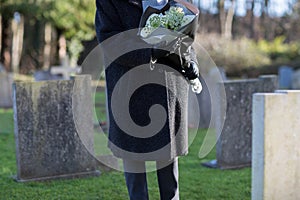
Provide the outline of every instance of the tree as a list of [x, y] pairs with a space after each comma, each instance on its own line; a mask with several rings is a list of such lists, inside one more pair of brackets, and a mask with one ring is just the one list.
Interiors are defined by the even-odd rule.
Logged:
[[[29, 29], [28, 25], [34, 26], [38, 29], [51, 30], [45, 24], [51, 23], [54, 29], [58, 30], [58, 33], [66, 38], [69, 52], [71, 56], [74, 64], [83, 48], [82, 41], [91, 39], [95, 36], [93, 23], [94, 21], [95, 5], [94, 0], [66, 0], [62, 1], [56, 0], [29, 0], [25, 1], [19, 0], [0, 0], [1, 7], [0, 8], [0, 15], [2, 18], [3, 24], [8, 24], [8, 26], [2, 26], [2, 32], [10, 32], [3, 29], [10, 29], [9, 24], [15, 12], [17, 12], [24, 16], [26, 25], [25, 29]], [[2, 48], [8, 48], [2, 42]], [[34, 30], [37, 34], [44, 32], [42, 31], [38, 32]], [[2, 37], [7, 37], [7, 35], [2, 35]], [[38, 39], [39, 35], [35, 35]], [[32, 57], [38, 57], [37, 55]]]
[[231, 4], [227, 11], [227, 13], [225, 9], [225, 0], [219, 0], [218, 2], [218, 6], [220, 25], [221, 35], [226, 38], [229, 39], [233, 38], [232, 37], [232, 26], [235, 9], [235, 0], [231, 0]]
[[80, 53], [84, 49], [81, 42], [84, 40], [88, 40], [92, 39], [95, 35], [94, 27], [93, 22], [94, 24], [95, 4], [93, 0], [67, 0], [63, 1], [53, 0], [52, 7], [49, 12], [44, 13], [45, 18], [51, 21], [60, 31], [64, 35], [68, 42], [68, 49], [71, 55], [71, 60], [73, 64], [76, 64], [78, 58]]

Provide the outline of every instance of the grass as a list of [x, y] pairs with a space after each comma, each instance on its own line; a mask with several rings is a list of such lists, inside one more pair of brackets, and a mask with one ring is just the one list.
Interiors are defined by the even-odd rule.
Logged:
[[11, 133], [13, 129], [13, 113], [12, 109], [0, 109], [0, 117], [1, 115], [0, 122], [0, 133]]
[[[65, 200], [72, 199], [88, 199], [119, 200], [128, 199], [123, 174], [120, 172], [103, 172], [101, 176], [92, 178], [65, 180], [59, 180], [43, 182], [27, 183], [16, 183], [11, 177], [16, 174], [16, 169], [15, 146], [13, 132], [13, 115], [12, 110], [0, 110], [0, 200], [19, 199], [23, 200], [48, 199], [61, 199]], [[189, 155], [179, 159], [180, 179], [180, 197], [184, 200], [214, 200], [226, 199], [235, 200], [245, 200], [250, 199], [251, 185], [251, 170], [248, 168], [237, 170], [216, 170], [203, 167], [199, 164], [203, 161], [198, 158], [198, 152], [204, 137], [205, 131], [201, 129], [190, 147]], [[148, 177], [149, 196], [151, 200], [159, 200], [159, 194], [155, 172], [149, 172]], [[205, 159], [205, 160], [215, 159], [215, 149]], [[96, 99], [101, 99], [101, 96], [97, 96]]]
[[103, 122], [106, 120], [106, 111], [105, 104], [106, 100], [104, 99], [106, 99], [105, 94], [104, 92], [95, 92], [93, 96], [94, 102], [97, 102], [93, 105], [95, 105], [95, 113], [98, 120], [98, 121]]

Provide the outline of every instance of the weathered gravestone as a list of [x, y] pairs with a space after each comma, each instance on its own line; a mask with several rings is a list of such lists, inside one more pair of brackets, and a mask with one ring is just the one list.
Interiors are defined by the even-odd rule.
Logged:
[[[204, 163], [205, 166], [216, 168], [227, 169], [245, 167], [251, 165], [252, 127], [252, 94], [259, 92], [272, 92], [277, 89], [277, 78], [274, 74], [269, 76], [262, 76], [257, 79], [237, 80], [223, 82], [218, 84], [220, 90], [225, 88], [226, 95], [226, 99], [216, 97], [216, 104], [223, 105], [225, 100], [227, 106], [226, 113], [220, 113], [222, 109], [216, 109], [216, 115], [218, 116], [216, 120], [216, 130], [218, 138], [216, 146], [216, 159], [208, 163]], [[224, 120], [224, 127], [222, 123]]]
[[23, 182], [25, 181], [44, 180], [58, 178], [78, 177], [90, 175], [98, 175], [99, 173], [96, 169], [96, 161], [91, 154], [93, 151], [93, 127], [92, 110], [91, 87], [91, 80], [90, 76], [78, 76], [71, 80], [52, 81], [42, 82], [16, 82], [14, 85], [14, 106], [15, 128], [17, 168], [17, 181]]
[[279, 69], [279, 73], [278, 71], [279, 77], [279, 88], [288, 89], [290, 89], [292, 85], [292, 83], [293, 69], [291, 67], [287, 66], [281, 66]]
[[13, 104], [12, 95], [12, 85], [14, 80], [13, 78], [13, 74], [9, 73], [4, 72], [6, 71], [1, 71], [3, 72], [0, 72], [0, 108], [12, 108]]
[[267, 94], [262, 93], [253, 95], [253, 119], [252, 162], [252, 200], [284, 200], [296, 200], [300, 199], [300, 121], [299, 113], [300, 109], [300, 90], [295, 91], [276, 91], [275, 93]]
[[300, 69], [299, 69], [295, 71], [294, 72], [292, 76], [292, 89], [296, 89], [299, 90], [300, 88]]

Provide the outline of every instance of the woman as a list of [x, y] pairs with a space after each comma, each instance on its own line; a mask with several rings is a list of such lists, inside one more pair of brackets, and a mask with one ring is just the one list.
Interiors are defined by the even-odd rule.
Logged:
[[[164, 50], [156, 49], [146, 45], [136, 34], [139, 24], [143, 9], [141, 0], [96, 0], [97, 9], [95, 20], [98, 41], [101, 43], [110, 39], [110, 43], [104, 47], [104, 54], [110, 54], [105, 51], [116, 53], [117, 49], [122, 50], [126, 48], [132, 49], [133, 45], [144, 47], [126, 53], [107, 63], [106, 72], [106, 87], [109, 118], [109, 146], [115, 156], [123, 159], [125, 177], [129, 195], [131, 200], [141, 200], [148, 199], [148, 195], [145, 168], [145, 161], [157, 161], [157, 173], [160, 192], [160, 196], [162, 200], [179, 199], [178, 180], [178, 156], [186, 155], [188, 151], [187, 131], [187, 103], [189, 83], [186, 79], [191, 80], [198, 77], [198, 69], [194, 62], [189, 59], [183, 59], [183, 62], [178, 55], [171, 54]], [[137, 126], [146, 127], [152, 123], [163, 121], [165, 122], [154, 135], [142, 129], [138, 129], [133, 124], [132, 128], [124, 127], [133, 121]], [[167, 114], [149, 116], [149, 109], [156, 104], [162, 105]], [[130, 99], [128, 108], [130, 115], [129, 117], [118, 107], [126, 98]], [[136, 82], [153, 79], [154, 83], [150, 82], [132, 91], [131, 85]], [[157, 63], [167, 65], [167, 67], [158, 64], [153, 71], [149, 68], [150, 59], [157, 60]], [[133, 30], [134, 34], [123, 33], [129, 30]], [[157, 1], [157, 3], [166, 3], [166, 1]], [[143, 66], [140, 71], [137, 66]], [[105, 55], [108, 61], [110, 56]], [[155, 84], [156, 81], [163, 84]], [[184, 65], [185, 70], [181, 70]], [[132, 75], [127, 75], [130, 71]]]

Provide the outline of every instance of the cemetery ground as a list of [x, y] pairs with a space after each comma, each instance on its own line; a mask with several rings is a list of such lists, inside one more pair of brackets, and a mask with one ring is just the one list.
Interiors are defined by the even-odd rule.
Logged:
[[[67, 180], [57, 180], [40, 182], [18, 183], [14, 181], [13, 176], [16, 175], [16, 167], [15, 146], [13, 130], [13, 113], [12, 109], [0, 109], [0, 200], [13, 199], [20, 199], [24, 200], [29, 199], [106, 199], [118, 200], [128, 199], [128, 196], [123, 173], [117, 171], [109, 172], [101, 171], [101, 175], [97, 177]], [[216, 154], [214, 148], [205, 159], [199, 160], [198, 153], [207, 130], [199, 130], [195, 139], [190, 147], [188, 156], [183, 157], [179, 159], [180, 181], [180, 193], [181, 199], [188, 200], [192, 200], [205, 199], [203, 200], [216, 199], [245, 200], [251, 198], [251, 169], [247, 168], [234, 170], [219, 170], [202, 167], [200, 163], [214, 159]], [[148, 179], [148, 186], [150, 199], [159, 200], [159, 194], [156, 176], [155, 172], [150, 172], [147, 177]], [[96, 109], [97, 112], [103, 112], [99, 114], [101, 121], [106, 108], [101, 107]], [[96, 96], [96, 102], [104, 97], [103, 93], [98, 92]]]

